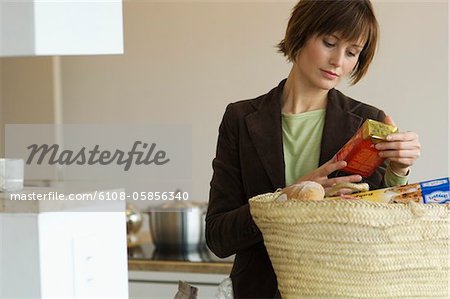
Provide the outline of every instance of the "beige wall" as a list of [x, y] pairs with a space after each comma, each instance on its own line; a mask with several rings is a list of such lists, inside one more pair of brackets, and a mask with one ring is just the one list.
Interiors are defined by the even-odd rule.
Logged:
[[422, 151], [422, 156], [417, 162], [411, 176], [411, 181], [417, 181], [450, 175], [449, 140], [450, 133], [449, 124], [449, 97], [448, 92], [449, 68], [448, 53], [449, 55], [448, 5], [447, 1], [376, 1], [375, 6], [380, 23], [381, 33], [380, 46], [373, 65], [366, 78], [361, 83], [349, 89], [341, 88], [351, 96], [370, 103], [384, 109], [386, 113], [391, 115], [399, 127], [405, 131], [414, 131], [418, 133], [423, 146]]
[[[0, 60], [1, 96], [2, 140], [3, 140], [4, 124], [15, 124], [54, 123], [53, 96], [53, 84], [52, 57], [23, 57], [21, 58], [4, 58]], [[2, 143], [2, 156], [4, 153], [3, 142]]]
[[125, 56], [84, 57], [69, 57], [63, 59], [62, 68], [64, 106], [63, 111], [64, 121], [70, 123], [183, 123], [192, 125], [193, 161], [193, 175], [192, 198], [206, 200], [212, 172], [211, 163], [214, 154], [219, 122], [227, 103], [265, 93], [288, 72], [288, 66], [283, 57], [277, 54], [274, 46], [284, 34], [284, 25], [292, 4], [266, 3], [261, 4], [249, 3], [152, 3], [148, 1], [125, 2], [124, 10]]
[[[256, 96], [266, 92], [288, 74], [289, 67], [284, 58], [276, 52], [275, 45], [282, 38], [293, 2], [240, 1], [216, 2], [179, 2], [125, 1], [124, 9], [125, 55], [112, 56], [74, 56], [62, 58], [62, 118], [64, 123], [184, 123], [192, 125], [193, 159], [193, 183], [192, 198], [207, 200], [218, 126], [227, 103]], [[349, 88], [343, 84], [341, 89], [357, 99], [376, 105], [390, 114], [401, 128], [419, 132], [423, 145], [423, 155], [411, 176], [411, 182], [449, 175], [448, 80], [448, 10], [446, 2], [376, 1], [375, 6], [382, 30], [378, 55], [368, 76], [359, 85]], [[42, 123], [54, 120], [53, 113], [51, 69], [52, 61], [48, 58], [2, 59], [4, 122]]]
[[2, 61], [0, 58], [0, 157], [4, 157], [4, 126], [3, 115], [3, 111], [2, 102], [3, 104], [2, 97], [3, 92], [2, 85]]
[[52, 57], [28, 57], [26, 58], [3, 58], [1, 62], [2, 83], [3, 115], [3, 120], [5, 124], [14, 123], [53, 123], [54, 119], [53, 102], [53, 86]]

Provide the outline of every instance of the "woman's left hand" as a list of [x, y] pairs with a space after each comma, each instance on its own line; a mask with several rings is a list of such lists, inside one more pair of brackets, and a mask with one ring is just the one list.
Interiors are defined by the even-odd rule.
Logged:
[[[401, 133], [394, 133], [387, 136], [387, 142], [382, 142], [375, 145], [376, 149], [380, 150], [380, 157], [388, 159], [391, 169], [396, 173], [400, 175], [408, 175], [409, 169], [420, 156], [421, 145], [417, 134], [413, 132], [403, 132]], [[394, 122], [390, 116], [386, 116], [384, 123], [391, 125], [396, 126]]]

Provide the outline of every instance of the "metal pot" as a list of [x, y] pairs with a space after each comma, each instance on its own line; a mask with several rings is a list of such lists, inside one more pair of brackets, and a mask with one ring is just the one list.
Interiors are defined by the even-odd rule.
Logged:
[[143, 221], [141, 212], [134, 206], [130, 204], [126, 204], [126, 225], [127, 233], [128, 235], [137, 233], [141, 227]]
[[182, 252], [193, 251], [201, 249], [205, 247], [204, 228], [205, 216], [207, 204], [187, 201], [171, 201], [151, 209], [148, 211], [149, 219], [150, 231], [156, 250], [161, 251]]
[[130, 204], [126, 204], [126, 221], [127, 241], [128, 247], [131, 247], [136, 245], [138, 241], [138, 237], [137, 234], [141, 227], [143, 222], [143, 220], [141, 212], [137, 208]]

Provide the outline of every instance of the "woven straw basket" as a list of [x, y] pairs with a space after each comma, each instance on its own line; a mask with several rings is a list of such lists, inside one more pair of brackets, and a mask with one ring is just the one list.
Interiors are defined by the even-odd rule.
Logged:
[[250, 209], [255, 222], [262, 232], [265, 244], [277, 276], [278, 286], [283, 299], [320, 297], [325, 298], [450, 298], [450, 258], [449, 245], [450, 223], [450, 205], [426, 204], [390, 204], [374, 203], [357, 200], [328, 200], [309, 202], [303, 201], [276, 201], [277, 192], [253, 197], [250, 201]]

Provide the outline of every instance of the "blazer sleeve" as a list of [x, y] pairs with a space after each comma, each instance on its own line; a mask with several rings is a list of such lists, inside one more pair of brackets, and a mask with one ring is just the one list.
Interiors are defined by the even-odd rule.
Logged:
[[211, 251], [221, 258], [226, 257], [248, 248], [263, 240], [261, 233], [255, 224], [251, 216], [247, 197], [245, 192], [240, 163], [239, 146], [239, 121], [233, 110], [232, 104], [229, 104], [226, 110], [219, 128], [219, 133], [216, 152], [216, 156], [213, 161], [213, 176], [210, 185], [209, 203], [206, 218], [206, 242]]

